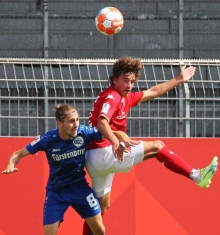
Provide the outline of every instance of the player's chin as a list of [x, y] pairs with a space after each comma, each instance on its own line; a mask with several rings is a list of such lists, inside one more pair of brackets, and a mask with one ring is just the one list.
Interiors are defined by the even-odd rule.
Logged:
[[76, 137], [77, 135], [77, 129], [76, 131], [72, 131], [72, 137]]

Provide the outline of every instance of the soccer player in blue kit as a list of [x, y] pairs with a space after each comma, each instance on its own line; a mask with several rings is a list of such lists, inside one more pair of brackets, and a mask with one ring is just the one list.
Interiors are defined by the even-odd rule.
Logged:
[[[30, 154], [34, 154], [40, 151], [45, 151], [50, 168], [49, 176], [46, 188], [46, 197], [44, 205], [44, 215], [43, 219], [44, 229], [44, 235], [56, 235], [60, 224], [63, 220], [65, 211], [66, 211], [70, 205], [89, 225], [94, 235], [105, 235], [105, 228], [102, 221], [100, 206], [98, 201], [93, 191], [88, 184], [85, 178], [86, 171], [84, 171], [85, 161], [85, 153], [88, 143], [93, 140], [102, 139], [102, 134], [95, 128], [79, 124], [79, 115], [77, 110], [70, 105], [66, 104], [62, 105], [57, 105], [55, 113], [58, 128], [51, 130], [37, 138], [21, 150], [13, 152], [10, 158], [6, 169], [1, 173], [6, 174], [17, 172], [18, 168], [15, 167], [18, 163], [20, 159]], [[118, 131], [115, 135], [119, 138], [121, 137]]]

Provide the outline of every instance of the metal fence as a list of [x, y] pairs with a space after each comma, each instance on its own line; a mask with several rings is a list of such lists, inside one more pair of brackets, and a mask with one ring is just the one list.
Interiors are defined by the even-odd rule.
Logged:
[[[76, 107], [80, 113], [82, 123], [87, 124], [88, 116], [95, 98], [104, 89], [109, 86], [108, 77], [111, 72], [112, 63], [116, 60], [104, 59], [88, 59], [84, 60], [70, 59], [65, 60], [55, 59], [18, 59], [0, 58], [0, 136], [35, 136], [41, 134], [50, 129], [56, 127], [54, 115], [55, 105], [59, 103], [69, 103]], [[127, 133], [131, 136], [138, 137], [220, 137], [220, 60], [142, 60], [143, 66], [142, 74], [135, 86], [134, 91], [143, 90], [177, 76], [179, 72], [179, 66], [182, 64], [197, 66], [197, 70], [195, 75], [189, 82], [185, 83], [160, 97], [151, 101], [143, 103], [139, 106], [132, 108], [129, 116]]]

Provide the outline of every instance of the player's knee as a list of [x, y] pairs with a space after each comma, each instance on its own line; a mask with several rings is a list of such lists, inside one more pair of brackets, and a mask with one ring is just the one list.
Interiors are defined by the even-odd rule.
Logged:
[[110, 193], [108, 193], [103, 196], [104, 197], [99, 198], [100, 207], [103, 214], [104, 213], [110, 208]]
[[101, 206], [101, 210], [103, 214], [104, 213], [110, 208], [110, 204], [108, 203], [106, 204]]
[[156, 141], [151, 141], [153, 142], [153, 146], [156, 152], [160, 152], [158, 151], [164, 147], [162, 146], [166, 146], [165, 145], [162, 141], [158, 140], [154, 140]]

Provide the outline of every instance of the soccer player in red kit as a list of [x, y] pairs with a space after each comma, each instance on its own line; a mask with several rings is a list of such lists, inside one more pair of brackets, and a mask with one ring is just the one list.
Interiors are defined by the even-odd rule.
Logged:
[[[212, 177], [217, 169], [218, 161], [218, 157], [214, 157], [208, 166], [200, 170], [195, 169], [186, 163], [183, 159], [173, 152], [160, 140], [148, 141], [141, 141], [134, 146], [131, 146], [130, 140], [121, 143], [114, 135], [112, 130], [120, 130], [126, 132], [126, 126], [127, 118], [130, 108], [146, 101], [151, 100], [164, 94], [184, 82], [187, 82], [195, 73], [196, 68], [192, 66], [187, 67], [182, 65], [178, 76], [170, 80], [152, 87], [146, 90], [137, 92], [131, 92], [135, 82], [140, 76], [140, 71], [142, 67], [140, 59], [126, 56], [119, 59], [113, 64], [112, 73], [109, 78], [111, 86], [100, 93], [94, 103], [89, 119], [89, 124], [94, 127], [96, 126], [99, 130], [109, 140], [91, 141], [86, 152], [86, 167], [92, 180], [92, 187], [99, 200], [103, 215], [110, 205], [110, 194], [114, 173], [121, 172], [129, 172], [134, 165], [140, 163], [150, 158], [155, 158], [171, 171], [182, 175], [192, 180], [199, 186], [203, 188], [209, 187]], [[83, 235], [91, 234], [88, 230], [87, 224], [84, 222], [84, 231]]]

